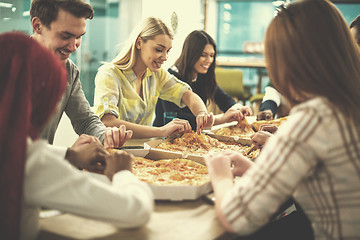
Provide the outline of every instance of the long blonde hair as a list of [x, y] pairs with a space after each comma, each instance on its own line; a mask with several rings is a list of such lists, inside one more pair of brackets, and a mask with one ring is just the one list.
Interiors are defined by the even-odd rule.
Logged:
[[171, 30], [161, 19], [154, 17], [148, 17], [139, 25], [133, 30], [127, 42], [120, 52], [111, 62], [112, 63], [117, 65], [120, 69], [124, 70], [128, 70], [132, 68], [135, 64], [137, 60], [138, 50], [136, 47], [136, 42], [139, 37], [145, 42], [150, 39], [154, 39], [158, 35], [164, 34], [168, 35], [173, 40], [173, 34]]
[[285, 96], [291, 105], [295, 105], [312, 96], [322, 96], [326, 98], [349, 119], [360, 122], [360, 49], [356, 43], [343, 17], [336, 7], [327, 0], [304, 0], [293, 3], [282, 9], [269, 25], [265, 38], [265, 55], [269, 76], [275, 87], [281, 94]]

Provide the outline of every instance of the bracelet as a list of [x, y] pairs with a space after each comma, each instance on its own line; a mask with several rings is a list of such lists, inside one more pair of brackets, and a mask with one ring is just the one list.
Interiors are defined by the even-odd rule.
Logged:
[[204, 115], [206, 113], [207, 115], [207, 111], [203, 110], [201, 110], [197, 113], [197, 117], [198, 116], [203, 113]]

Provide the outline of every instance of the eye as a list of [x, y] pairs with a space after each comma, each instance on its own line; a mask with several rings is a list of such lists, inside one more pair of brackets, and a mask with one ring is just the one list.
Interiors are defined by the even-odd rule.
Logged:
[[160, 52], [159, 53], [163, 51], [163, 49], [156, 48], [156, 52]]

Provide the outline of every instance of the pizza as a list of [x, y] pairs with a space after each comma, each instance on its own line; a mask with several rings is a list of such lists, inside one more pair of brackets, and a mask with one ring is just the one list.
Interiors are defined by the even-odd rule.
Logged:
[[245, 146], [239, 143], [233, 142], [224, 142], [206, 135], [204, 134], [198, 134], [194, 132], [189, 133], [185, 133], [180, 137], [175, 138], [171, 140], [162, 142], [154, 148], [165, 150], [177, 152], [188, 155], [189, 154], [198, 155], [202, 156], [210, 152], [214, 153], [218, 153], [229, 150], [236, 151], [241, 153], [245, 153], [250, 147], [249, 146]]
[[[211, 181], [210, 180], [207, 168], [205, 165], [196, 162], [191, 160], [179, 158], [177, 159], [170, 159], [152, 160], [142, 157], [133, 157], [132, 172], [138, 179], [144, 182], [155, 185], [167, 186], [178, 185], [185, 186], [183, 185], [199, 186]], [[112, 153], [120, 150], [114, 149], [108, 149], [109, 152]]]
[[209, 177], [207, 167], [201, 164], [191, 160], [185, 159], [174, 159], [150, 160], [145, 158], [139, 157], [134, 157], [133, 162], [133, 174], [139, 178], [139, 180], [146, 182], [150, 184], [159, 185], [184, 185], [199, 186], [211, 181]]
[[238, 122], [238, 124], [236, 125], [222, 128], [213, 131], [215, 135], [217, 135], [233, 137], [248, 138], [255, 133], [255, 132], [252, 127], [247, 121], [245, 117], [242, 121]]
[[278, 127], [284, 122], [287, 120], [287, 117], [282, 117], [282, 118], [270, 120], [266, 120], [256, 121], [252, 123], [252, 125], [256, 131], [259, 131], [260, 126], [264, 124], [273, 124], [277, 126]]

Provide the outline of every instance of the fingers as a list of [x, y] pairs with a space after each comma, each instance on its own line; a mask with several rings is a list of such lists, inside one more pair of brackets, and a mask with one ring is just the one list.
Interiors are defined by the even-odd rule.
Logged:
[[212, 112], [210, 114], [206, 113], [202, 113], [197, 116], [196, 119], [197, 127], [197, 131], [196, 129], [197, 134], [201, 134], [201, 132], [205, 127], [210, 127], [214, 124], [215, 118], [214, 120], [214, 116]]
[[108, 127], [105, 132], [105, 136], [104, 145], [106, 148], [116, 148], [121, 146], [128, 140], [132, 137], [133, 133], [131, 130], [126, 131], [126, 127], [125, 125], [121, 125], [119, 128], [115, 127]]
[[244, 116], [248, 116], [253, 115], [253, 113], [250, 107], [246, 106], [245, 106], [241, 108], [241, 111]]
[[259, 131], [266, 131], [271, 133], [275, 133], [277, 131], [278, 127], [274, 124], [262, 124], [261, 126], [260, 124]]

